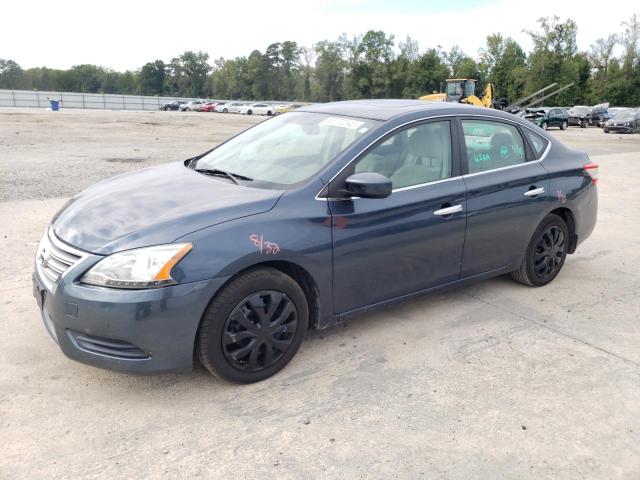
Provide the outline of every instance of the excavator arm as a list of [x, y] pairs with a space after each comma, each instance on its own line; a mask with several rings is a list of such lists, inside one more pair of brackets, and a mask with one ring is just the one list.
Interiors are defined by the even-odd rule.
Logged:
[[488, 83], [484, 92], [481, 98], [474, 95], [469, 96], [460, 101], [464, 103], [470, 104], [475, 106], [491, 108], [493, 105], [494, 87], [492, 83]]

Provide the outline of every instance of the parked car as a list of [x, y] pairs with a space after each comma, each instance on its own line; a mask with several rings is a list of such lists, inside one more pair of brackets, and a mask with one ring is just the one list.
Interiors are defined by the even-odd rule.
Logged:
[[539, 107], [537, 108], [529, 108], [525, 110], [524, 118], [529, 121], [537, 125], [545, 130], [551, 127], [558, 127], [562, 130], [564, 130], [568, 127], [569, 114], [563, 107]]
[[640, 132], [640, 110], [626, 109], [628, 110], [621, 110], [615, 113], [612, 118], [605, 123], [603, 129], [605, 133], [613, 132], [618, 133], [636, 133]]
[[197, 110], [201, 112], [211, 112], [215, 111], [215, 108], [217, 104], [216, 102], [208, 102], [203, 104], [197, 109]]
[[180, 109], [182, 111], [190, 111], [195, 110], [197, 111], [200, 107], [206, 103], [204, 100], [191, 100], [193, 101], [189, 101], [181, 106]]
[[275, 108], [275, 113], [277, 114], [289, 112], [301, 107], [303, 105], [299, 104], [284, 104], [282, 105], [276, 105]]
[[569, 125], [574, 126], [579, 126], [582, 128], [586, 128], [591, 122], [591, 108], [587, 106], [574, 106], [569, 111]]
[[225, 104], [224, 104], [221, 109], [217, 109], [217, 111], [224, 113], [237, 113], [247, 104], [240, 102], [230, 102]]
[[222, 112], [223, 109], [227, 102], [218, 102], [214, 107], [214, 112]]
[[602, 103], [592, 107], [591, 110], [590, 125], [595, 126], [602, 127], [606, 121], [610, 119], [611, 117], [608, 111], [609, 103]]
[[136, 372], [190, 370], [194, 356], [213, 374], [234, 382], [255, 382], [275, 374], [293, 358], [309, 328], [326, 328], [350, 315], [418, 295], [507, 273], [520, 283], [534, 287], [546, 285], [559, 274], [567, 256], [590, 235], [596, 223], [598, 166], [584, 153], [564, 147], [556, 138], [509, 113], [459, 104], [401, 100], [367, 100], [313, 105], [264, 121], [200, 156], [185, 161], [156, 166], [110, 178], [79, 193], [56, 214], [38, 246], [33, 277], [33, 291], [46, 328], [65, 354], [76, 360], [104, 368]]
[[179, 110], [180, 106], [184, 103], [183, 102], [182, 100], [174, 100], [172, 101], [161, 105], [160, 110], [165, 111], [172, 111]]
[[263, 103], [255, 103], [253, 104], [245, 105], [238, 111], [242, 114], [253, 115], [251, 114], [272, 116], [275, 112], [275, 107], [271, 105]]

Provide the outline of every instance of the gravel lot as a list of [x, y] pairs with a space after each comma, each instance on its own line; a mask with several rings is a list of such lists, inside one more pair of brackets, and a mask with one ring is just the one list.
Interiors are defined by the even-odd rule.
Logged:
[[212, 378], [201, 368], [183, 375], [136, 376], [99, 370], [66, 359], [46, 332], [31, 294], [31, 268], [36, 245], [51, 217], [68, 197], [91, 183], [120, 172], [192, 156], [262, 119], [235, 115], [165, 112], [47, 111], [0, 109], [0, 272], [5, 280], [0, 286], [0, 478], [193, 478], [424, 478], [636, 479], [640, 477], [640, 208], [635, 178], [640, 164], [640, 136], [605, 135], [600, 129], [553, 131], [565, 143], [587, 151], [600, 165], [600, 206], [597, 230], [568, 260], [560, 276], [547, 288], [529, 289], [502, 277], [450, 292], [432, 295], [351, 320], [348, 325], [310, 334], [295, 359], [283, 372], [264, 382], [247, 386], [230, 385]]

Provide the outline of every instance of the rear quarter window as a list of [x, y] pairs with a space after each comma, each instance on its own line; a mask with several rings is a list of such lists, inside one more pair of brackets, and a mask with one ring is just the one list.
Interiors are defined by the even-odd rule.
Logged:
[[523, 128], [525, 136], [526, 136], [531, 148], [533, 154], [535, 159], [539, 159], [542, 155], [546, 149], [549, 142], [541, 136], [526, 128]]

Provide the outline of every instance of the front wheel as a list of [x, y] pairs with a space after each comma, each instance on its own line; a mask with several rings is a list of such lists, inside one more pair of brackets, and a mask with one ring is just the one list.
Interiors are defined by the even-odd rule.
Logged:
[[299, 349], [308, 326], [308, 307], [305, 295], [300, 287], [291, 277], [273, 268], [257, 268], [246, 273], [233, 280], [216, 296], [207, 309], [200, 326], [197, 341], [197, 351], [200, 361], [209, 372], [228, 381], [240, 383], [251, 383], [263, 380], [273, 375], [286, 366]]
[[587, 127], [587, 123], [586, 120], [582, 120], [580, 124], [580, 128], [585, 128]]
[[253, 111], [252, 113], [252, 110], [248, 110], [246, 113], [248, 114], [246, 115], [252, 115]]
[[541, 128], [544, 130], [548, 130], [548, 123], [546, 122], [544, 122], [541, 124]]
[[521, 265], [518, 269], [510, 274], [513, 279], [525, 285], [537, 287], [546, 285], [554, 279], [560, 271], [565, 261], [568, 249], [569, 239], [569, 233], [566, 224], [562, 218], [554, 214], [548, 214], [533, 234]]
[[568, 126], [568, 125], [567, 121], [563, 121], [561, 125], [560, 124], [560, 129], [562, 130], [566, 130]]
[[272, 116], [273, 114], [273, 112], [269, 110], [268, 112], [267, 110], [267, 116]]

